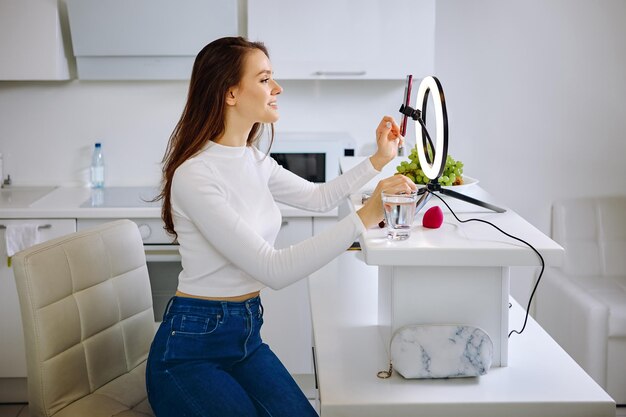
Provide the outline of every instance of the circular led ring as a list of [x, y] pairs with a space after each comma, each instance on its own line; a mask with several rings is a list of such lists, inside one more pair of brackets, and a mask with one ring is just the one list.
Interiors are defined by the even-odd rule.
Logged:
[[[447, 158], [448, 144], [448, 133], [447, 112], [445, 104], [445, 99], [441, 85], [437, 78], [430, 76], [426, 76], [421, 82], [418, 90], [417, 97], [416, 106], [421, 105], [421, 116], [424, 122], [426, 113], [428, 98], [428, 94], [431, 90], [436, 93], [433, 97], [435, 115], [436, 133], [434, 147], [435, 157], [432, 164], [428, 163], [425, 152], [427, 140], [424, 134], [422, 127], [416, 119], [415, 124], [416, 145], [421, 168], [426, 176], [431, 180], [439, 177], [444, 171]], [[418, 146], [421, 142], [422, 146]]]

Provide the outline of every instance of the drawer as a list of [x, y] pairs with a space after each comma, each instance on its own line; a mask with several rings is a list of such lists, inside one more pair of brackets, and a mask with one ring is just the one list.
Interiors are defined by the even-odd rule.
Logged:
[[68, 234], [76, 231], [76, 219], [0, 219], [0, 248], [3, 254], [6, 254], [5, 227], [10, 225], [29, 224], [37, 224], [39, 229], [39, 241], [42, 242]]
[[[1, 336], [0, 341], [0, 378], [15, 378], [17, 384], [17, 379], [26, 377], [26, 369], [25, 348], [19, 302], [13, 272], [13, 268], [8, 266], [4, 226], [23, 224], [38, 224], [41, 242], [60, 237], [76, 231], [76, 219], [0, 219], [0, 318], [0, 332]], [[5, 391], [0, 384], [0, 402], [23, 402], [27, 401], [25, 390]]]
[[295, 218], [284, 218], [282, 222], [280, 231], [275, 242], [275, 247], [280, 249], [302, 241], [313, 236], [313, 219], [309, 217], [301, 218]]

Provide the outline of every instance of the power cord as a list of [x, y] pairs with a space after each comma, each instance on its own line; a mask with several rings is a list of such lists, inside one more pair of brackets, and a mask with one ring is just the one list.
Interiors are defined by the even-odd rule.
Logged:
[[[524, 322], [521, 330], [513, 330], [509, 332], [508, 337], [510, 338], [513, 333], [521, 334], [524, 330], [526, 326], [532, 301], [545, 269], [545, 261], [541, 254], [529, 243], [504, 231], [494, 224], [483, 219], [473, 218], [462, 220], [457, 216], [445, 200], [436, 193], [430, 193], [440, 199], [454, 216], [458, 222], [463, 223], [474, 221], [489, 224], [503, 234], [511, 238], [521, 242], [529, 247], [537, 254], [541, 261], [541, 269], [538, 277], [531, 294], [529, 300], [526, 311]], [[509, 302], [509, 308], [512, 306]]]

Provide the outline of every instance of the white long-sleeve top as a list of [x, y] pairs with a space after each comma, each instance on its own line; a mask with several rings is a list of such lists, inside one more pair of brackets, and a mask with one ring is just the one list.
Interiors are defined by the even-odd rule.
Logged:
[[344, 174], [325, 184], [314, 184], [303, 179], [278, 165], [275, 160], [253, 147], [230, 147], [210, 142], [204, 150], [178, 167], [173, 177], [171, 198], [174, 227], [178, 235], [183, 269], [179, 276], [178, 290], [188, 294], [212, 297], [224, 297], [241, 295], [260, 290], [266, 286], [275, 289], [282, 288], [316, 271], [344, 251], [366, 229], [357, 214], [352, 213], [318, 235], [283, 249], [274, 249], [274, 242], [281, 226], [282, 217], [276, 201], [296, 207], [316, 211], [326, 211], [337, 206], [342, 199], [357, 190], [379, 173], [371, 164], [369, 158]]

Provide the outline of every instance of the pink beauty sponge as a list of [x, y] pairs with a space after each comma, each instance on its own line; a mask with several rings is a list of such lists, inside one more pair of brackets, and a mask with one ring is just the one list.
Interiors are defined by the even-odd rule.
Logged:
[[439, 206], [433, 206], [424, 213], [423, 219], [422, 223], [424, 227], [434, 229], [439, 228], [443, 222], [443, 212]]

